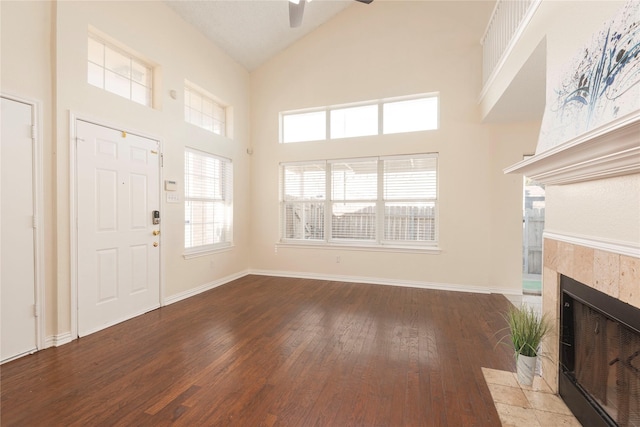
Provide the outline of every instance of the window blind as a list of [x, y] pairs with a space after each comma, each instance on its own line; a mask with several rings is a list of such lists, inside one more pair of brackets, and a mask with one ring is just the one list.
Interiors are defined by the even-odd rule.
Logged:
[[437, 157], [432, 156], [389, 159], [383, 160], [384, 166], [384, 240], [391, 242], [404, 242], [419, 241], [426, 242], [435, 241], [435, 228], [437, 185]]
[[315, 240], [320, 242], [362, 245], [433, 246], [437, 245], [437, 153], [416, 155], [354, 159], [346, 159], [281, 165], [282, 240]]
[[232, 162], [227, 159], [188, 149], [185, 153], [185, 248], [227, 245], [232, 242], [232, 200], [233, 182]]
[[367, 159], [364, 160], [334, 161], [330, 163], [331, 167], [331, 240], [349, 240], [376, 241], [376, 209], [378, 189], [378, 159]]
[[323, 240], [325, 235], [325, 225], [326, 177], [326, 161], [312, 163], [283, 165], [281, 173], [282, 182], [281, 187], [283, 192], [281, 201], [283, 235], [283, 239]]

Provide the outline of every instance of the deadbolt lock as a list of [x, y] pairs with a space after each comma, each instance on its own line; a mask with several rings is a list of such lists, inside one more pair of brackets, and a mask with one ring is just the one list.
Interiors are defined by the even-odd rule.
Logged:
[[156, 236], [160, 234], [160, 230], [153, 230], [153, 235]]
[[153, 245], [154, 247], [158, 247], [158, 242], [154, 242]]

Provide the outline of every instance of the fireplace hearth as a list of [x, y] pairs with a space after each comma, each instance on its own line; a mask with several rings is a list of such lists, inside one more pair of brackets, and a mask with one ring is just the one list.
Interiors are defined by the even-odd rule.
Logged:
[[561, 276], [560, 283], [561, 296], [560, 301], [560, 337], [559, 394], [581, 423], [585, 426], [607, 426], [640, 427], [640, 309], [632, 306], [566, 276]]

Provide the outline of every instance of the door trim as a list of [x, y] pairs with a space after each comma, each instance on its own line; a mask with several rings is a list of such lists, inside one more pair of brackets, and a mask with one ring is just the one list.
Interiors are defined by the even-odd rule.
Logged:
[[22, 97], [1, 91], [0, 97], [13, 101], [23, 103], [31, 106], [32, 116], [32, 125], [36, 128], [33, 140], [33, 151], [32, 158], [33, 180], [34, 224], [35, 228], [34, 235], [34, 274], [36, 327], [35, 335], [36, 339], [36, 350], [45, 349], [46, 318], [45, 291], [44, 238], [44, 222], [43, 151], [43, 138], [42, 101]]
[[[125, 132], [129, 134], [157, 141], [162, 154], [162, 140], [155, 136], [134, 130], [127, 130], [120, 126], [100, 119], [96, 119], [84, 114], [69, 111], [69, 185], [70, 213], [69, 217], [70, 237], [70, 318], [71, 325], [70, 330], [70, 340], [78, 339], [78, 280], [77, 276], [78, 262], [78, 234], [77, 225], [78, 221], [76, 188], [77, 176], [76, 172], [77, 166], [76, 140], [77, 136], [77, 122], [82, 121], [99, 126]], [[160, 245], [159, 264], [159, 297], [158, 306], [162, 307], [165, 303], [164, 293], [164, 267], [162, 245]], [[160, 161], [158, 177], [159, 205], [161, 213], [161, 218], [164, 217], [164, 205], [162, 185], [163, 179], [162, 155]], [[165, 221], [161, 221], [160, 226], [161, 236], [165, 234], [162, 228]]]

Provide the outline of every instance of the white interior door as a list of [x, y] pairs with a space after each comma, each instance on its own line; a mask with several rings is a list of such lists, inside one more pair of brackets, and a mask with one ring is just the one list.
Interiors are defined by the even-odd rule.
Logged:
[[77, 217], [78, 285], [78, 333], [81, 337], [159, 307], [160, 296], [159, 275], [160, 227], [152, 222], [152, 211], [159, 211], [159, 142], [153, 140], [79, 120], [76, 123], [77, 140], [76, 145]]
[[0, 229], [1, 242], [0, 253], [1, 262], [0, 289], [1, 319], [0, 360], [4, 361], [35, 351], [37, 347], [36, 334], [35, 299], [35, 262], [34, 175], [33, 171], [34, 157], [34, 141], [32, 136], [33, 116], [32, 105], [8, 99], [3, 97], [1, 103], [0, 192], [1, 196]]

